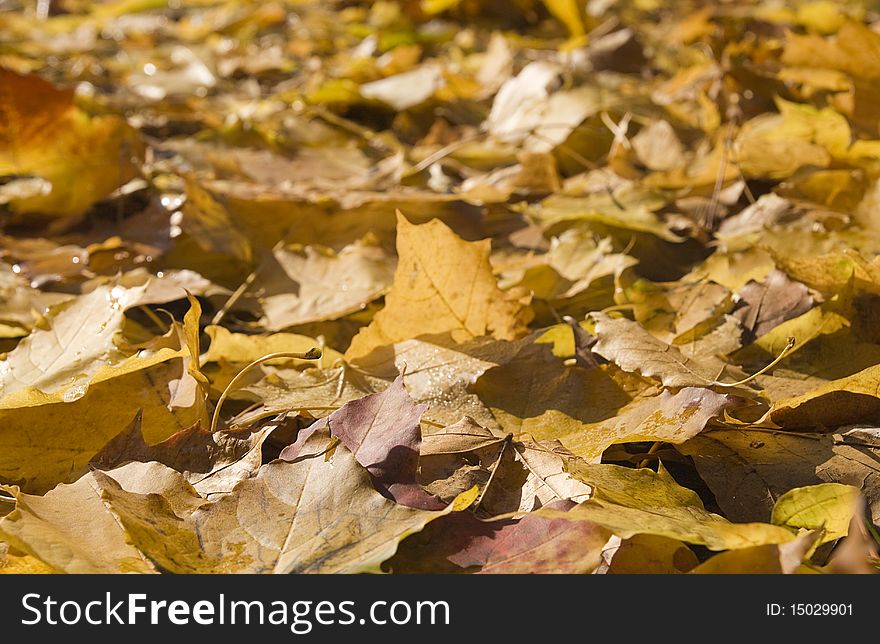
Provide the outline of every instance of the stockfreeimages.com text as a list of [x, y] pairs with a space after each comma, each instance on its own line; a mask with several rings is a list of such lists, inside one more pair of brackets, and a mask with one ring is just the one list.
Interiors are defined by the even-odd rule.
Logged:
[[134, 593], [113, 597], [108, 591], [103, 599], [88, 601], [61, 599], [30, 592], [21, 597], [26, 616], [20, 621], [24, 625], [74, 625], [84, 623], [92, 625], [136, 625], [169, 623], [175, 625], [227, 625], [244, 624], [288, 626], [293, 634], [308, 634], [317, 625], [404, 625], [409, 624], [450, 625], [450, 605], [444, 601], [374, 601], [359, 610], [355, 601], [323, 601], [299, 600], [295, 602], [255, 600], [228, 600], [223, 593], [212, 600], [184, 601], [150, 600], [145, 593]]

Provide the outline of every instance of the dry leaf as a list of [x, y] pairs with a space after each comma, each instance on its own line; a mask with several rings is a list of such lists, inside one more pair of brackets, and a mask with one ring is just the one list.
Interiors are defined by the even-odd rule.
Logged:
[[698, 558], [688, 547], [679, 541], [665, 537], [646, 534], [641, 534], [623, 540], [613, 552], [606, 574], [680, 574], [688, 572], [698, 565]]
[[691, 574], [792, 574], [801, 571], [803, 562], [816, 543], [822, 532], [806, 532], [793, 541], [781, 544], [770, 544], [729, 551], [715, 555], [692, 570]]
[[96, 472], [106, 500], [128, 533], [130, 542], [166, 571], [198, 573], [216, 572], [233, 573], [275, 572], [280, 573], [374, 572], [382, 562], [394, 554], [401, 539], [448, 511], [430, 512], [398, 506], [374, 490], [368, 474], [345, 447], [339, 445], [329, 459], [324, 456], [325, 449], [312, 442], [306, 448], [315, 451], [292, 463], [278, 461], [265, 465], [254, 478], [240, 482], [232, 492], [191, 512], [181, 512], [159, 497], [126, 491], [109, 475]]
[[667, 387], [707, 386], [717, 381], [724, 366], [722, 362], [719, 368], [717, 361], [701, 361], [685, 357], [678, 348], [667, 344], [653, 337], [637, 323], [624, 319], [614, 319], [602, 313], [594, 313], [595, 331], [598, 341], [593, 348], [594, 352], [613, 362], [625, 371], [638, 372], [644, 376], [657, 378]]
[[773, 271], [763, 283], [749, 282], [739, 293], [743, 305], [733, 314], [754, 337], [760, 337], [783, 322], [803, 314], [813, 306], [813, 300], [805, 286], [789, 279], [780, 271]]
[[[114, 513], [104, 502], [101, 482], [106, 475], [96, 472], [85, 475], [74, 483], [60, 485], [43, 496], [29, 495], [7, 486], [2, 489], [13, 494], [16, 500], [16, 508], [0, 520], [0, 537], [21, 550], [59, 571], [70, 573], [156, 573], [154, 565], [132, 545]], [[133, 493], [178, 494], [177, 488], [185, 484], [179, 474], [156, 463], [133, 463], [112, 471], [118, 482]], [[184, 497], [175, 501], [175, 507], [192, 503], [197, 506], [196, 497]]]
[[540, 440], [558, 440], [574, 453], [587, 458], [596, 458], [607, 444], [606, 437], [591, 433], [592, 425], [611, 417], [638, 393], [649, 386], [644, 380], [617, 371], [612, 368], [584, 368], [576, 366], [567, 366], [553, 354], [550, 345], [538, 343], [525, 346], [513, 360], [485, 372], [476, 382], [473, 389], [482, 402], [490, 408], [503, 429], [516, 435], [529, 434]]
[[[555, 573], [582, 574], [591, 572], [599, 565], [601, 549], [611, 533], [586, 521], [568, 521], [527, 515], [517, 521], [508, 520], [482, 521], [467, 513], [453, 513], [435, 521], [418, 534], [410, 537], [402, 543], [397, 554], [384, 565], [388, 570], [395, 573], [473, 573], [492, 574]], [[562, 511], [572, 505], [564, 503], [553, 507]]]
[[[377, 348], [422, 335], [451, 332], [453, 340], [459, 342], [490, 334], [499, 339], [512, 339], [522, 334], [529, 310], [526, 302], [520, 301], [511, 294], [502, 292], [497, 286], [488, 261], [490, 242], [464, 242], [441, 222], [436, 220], [422, 226], [414, 226], [398, 213], [398, 265], [391, 291], [386, 297], [385, 307], [375, 317], [371, 324], [354, 338], [345, 359], [356, 362]], [[460, 283], [467, 284], [466, 291], [458, 287]]]
[[404, 506], [435, 510], [442, 508], [442, 504], [421, 489], [416, 480], [421, 440], [420, 418], [427, 407], [416, 404], [405, 389], [402, 376], [381, 393], [370, 395], [348, 403], [322, 420], [300, 433], [295, 443], [285, 448], [279, 457], [291, 463], [299, 457], [303, 446], [315, 432], [329, 431], [330, 435], [338, 439], [351, 451], [358, 462], [369, 471], [377, 490]]
[[481, 489], [477, 507], [482, 515], [491, 516], [518, 511], [528, 511], [560, 501], [581, 502], [589, 497], [590, 487], [571, 477], [564, 469], [565, 460], [573, 455], [557, 442], [537, 442], [525, 437], [520, 440], [511, 440], [510, 436], [499, 435], [479, 426], [471, 418], [464, 418], [459, 422], [424, 437], [421, 451], [419, 480], [426, 489], [445, 499], [450, 499], [475, 485]]
[[[102, 362], [89, 380], [62, 392], [45, 393], [36, 387], [18, 389], [0, 399], [0, 480], [20, 485], [26, 490], [34, 492], [47, 491], [57, 483], [72, 480], [83, 474], [88, 461], [110, 440], [125, 429], [139, 412], [143, 415], [143, 434], [148, 443], [161, 440], [206, 418], [203, 384], [195, 362], [199, 350], [174, 337], [179, 333], [184, 336], [196, 325], [200, 309], [194, 299], [190, 312], [180, 332], [174, 329], [153, 348], [144, 349], [112, 366]], [[76, 355], [77, 347], [61, 346], [62, 355]], [[102, 298], [105, 294], [99, 291], [95, 297]]]
[[769, 521], [775, 501], [789, 490], [824, 482], [845, 484], [860, 488], [868, 501], [875, 523], [880, 517], [880, 497], [876, 492], [880, 467], [876, 464], [879, 448], [868, 446], [856, 437], [848, 438], [849, 432], [838, 439], [831, 435], [757, 431], [743, 430], [719, 430], [701, 434], [680, 446], [680, 450], [693, 458], [697, 469], [710, 487], [726, 516], [736, 521]]
[[878, 570], [880, 367], [880, 55], [876, 15], [855, 3], [741, 1], [725, 8], [666, 2], [413, 0], [323, 2], [5, 2], [0, 35], [0, 573], [88, 572], [763, 573], [869, 572]]
[[57, 89], [39, 76], [26, 76], [0, 68], [0, 175], [35, 175], [47, 183], [48, 190], [21, 198], [13, 198], [8, 202], [16, 212], [76, 218], [86, 212], [93, 203], [108, 196], [111, 192], [137, 175], [145, 150], [136, 131], [120, 117], [110, 115], [91, 117], [75, 106], [73, 91]]
[[585, 519], [605, 527], [621, 538], [628, 538], [638, 534], [650, 534], [706, 546], [712, 550], [734, 550], [759, 545], [786, 543], [795, 539], [794, 533], [782, 527], [758, 523], [735, 524], [705, 510], [702, 503], [694, 492], [678, 485], [662, 466], [657, 473], [647, 469], [633, 470], [612, 465], [600, 465], [571, 461], [567, 471], [593, 488], [593, 496], [564, 515], [546, 510], [539, 511], [541, 516], [565, 517], [571, 520]]
[[[362, 310], [369, 303], [382, 295], [391, 283], [395, 263], [379, 246], [361, 242], [344, 247], [338, 254], [329, 249], [311, 246], [300, 249], [277, 248], [273, 254], [282, 273], [273, 278], [267, 277], [257, 283], [261, 293], [259, 298], [263, 313], [261, 323], [266, 329], [276, 331], [292, 326], [334, 319]], [[268, 269], [264, 268], [260, 274], [265, 275]]]

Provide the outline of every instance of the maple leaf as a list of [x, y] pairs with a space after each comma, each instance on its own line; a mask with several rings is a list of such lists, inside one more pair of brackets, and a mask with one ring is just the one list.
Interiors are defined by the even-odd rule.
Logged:
[[193, 504], [177, 510], [168, 503], [156, 507], [149, 496], [124, 490], [109, 474], [95, 473], [104, 494], [135, 546], [167, 570], [178, 572], [274, 572], [278, 573], [365, 572], [376, 570], [381, 562], [393, 555], [401, 539], [454, 508], [432, 512], [407, 508], [387, 499], [373, 489], [366, 471], [360, 468], [352, 454], [343, 446], [337, 447], [332, 457], [324, 458], [325, 448], [314, 445], [312, 453], [296, 463], [276, 462], [263, 466], [254, 478], [242, 481], [232, 492], [209, 504]]
[[421, 226], [413, 226], [398, 212], [398, 265], [391, 291], [386, 297], [385, 307], [376, 315], [371, 324], [354, 338], [346, 354], [348, 361], [356, 361], [376, 348], [419, 335], [449, 333], [458, 342], [490, 334], [499, 339], [512, 339], [521, 334], [529, 311], [527, 304], [498, 289], [489, 262], [490, 242], [466, 242], [460, 239], [440, 221], [435, 220]]

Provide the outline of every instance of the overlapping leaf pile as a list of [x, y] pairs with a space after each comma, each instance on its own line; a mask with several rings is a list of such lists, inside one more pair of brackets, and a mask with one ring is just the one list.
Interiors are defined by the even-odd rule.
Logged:
[[880, 332], [880, 17], [861, 4], [818, 0], [734, 3], [536, 0], [275, 1], [217, 0], [6, 2], [0, 20], [0, 416], [0, 572], [312, 572], [575, 573], [876, 572], [880, 505]]

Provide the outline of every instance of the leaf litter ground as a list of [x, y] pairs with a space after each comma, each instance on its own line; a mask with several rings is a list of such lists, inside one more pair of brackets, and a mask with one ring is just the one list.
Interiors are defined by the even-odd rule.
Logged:
[[880, 161], [880, 15], [862, 3], [817, 1], [713, 3], [642, 0], [579, 3], [571, 0], [332, 1], [6, 2], [0, 28], [0, 573], [305, 573], [828, 573], [877, 572], [880, 513]]

